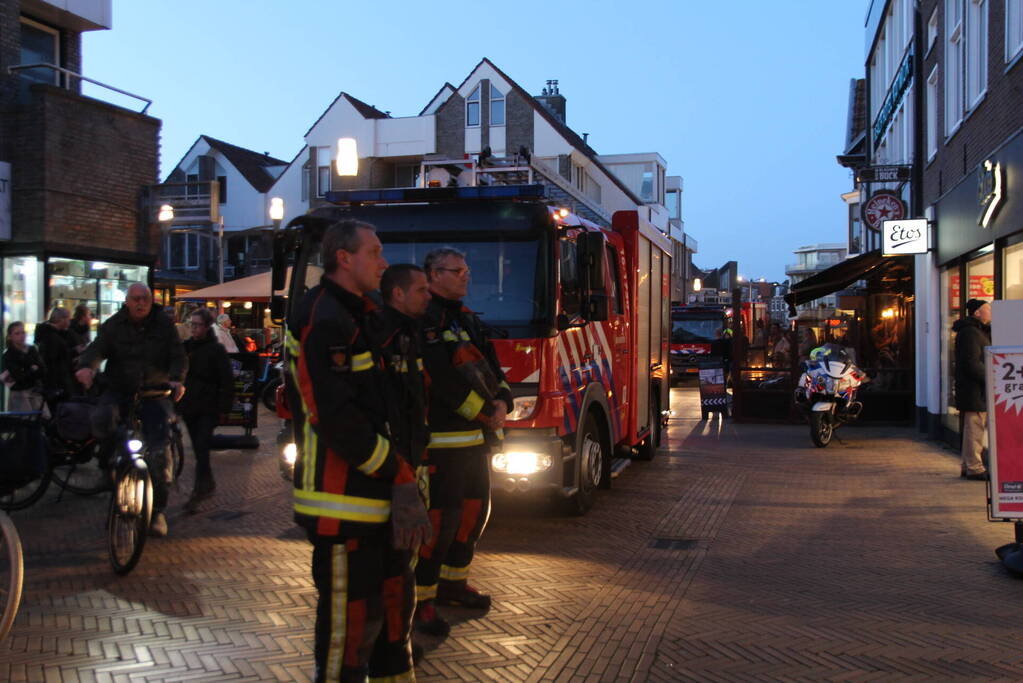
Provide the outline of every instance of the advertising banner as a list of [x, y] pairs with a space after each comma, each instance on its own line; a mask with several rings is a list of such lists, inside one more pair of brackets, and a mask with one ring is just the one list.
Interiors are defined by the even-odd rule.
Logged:
[[1023, 346], [993, 346], [986, 349], [988, 373], [987, 396], [991, 514], [992, 518], [1002, 518], [1023, 519]]
[[722, 412], [727, 414], [729, 398], [727, 394], [723, 361], [718, 359], [699, 361], [699, 381], [701, 405], [701, 411], [704, 416], [711, 412]]
[[218, 424], [222, 426], [239, 426], [249, 429], [257, 428], [257, 415], [259, 379], [262, 370], [261, 366], [264, 361], [257, 353], [242, 353], [229, 354], [235, 379], [234, 403], [230, 412], [221, 415]]

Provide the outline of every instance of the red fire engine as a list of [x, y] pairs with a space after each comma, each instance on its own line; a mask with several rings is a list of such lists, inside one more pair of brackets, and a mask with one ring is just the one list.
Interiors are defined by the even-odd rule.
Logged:
[[[596, 488], [610, 488], [613, 456], [624, 455], [648, 459], [655, 454], [668, 406], [671, 248], [668, 238], [633, 210], [614, 213], [610, 228], [598, 226], [562, 208], [550, 206], [543, 185], [364, 190], [327, 193], [328, 205], [296, 219], [275, 238], [274, 292], [284, 289], [289, 260], [293, 268], [287, 300], [298, 301], [308, 286], [317, 280], [320, 239], [326, 226], [340, 219], [353, 218], [375, 224], [389, 263], [422, 263], [427, 252], [443, 245], [463, 250], [473, 278], [464, 304], [479, 314], [489, 333], [514, 396], [514, 409], [507, 418], [503, 447], [491, 457], [493, 487], [515, 495], [546, 494], [567, 500], [571, 510], [582, 514], [593, 504]], [[285, 301], [277, 296], [272, 305], [276, 319], [284, 318]]]

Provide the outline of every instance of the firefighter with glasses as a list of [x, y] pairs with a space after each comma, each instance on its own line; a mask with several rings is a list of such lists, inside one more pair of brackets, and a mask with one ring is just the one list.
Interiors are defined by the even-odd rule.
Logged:
[[319, 284], [307, 293], [288, 322], [287, 343], [290, 360], [289, 405], [293, 407], [298, 453], [294, 474], [294, 506], [296, 522], [304, 528], [313, 545], [312, 574], [318, 593], [314, 645], [317, 681], [414, 680], [410, 634], [414, 601], [413, 558], [418, 546], [432, 534], [409, 455], [392, 436], [382, 356], [366, 325], [375, 306], [366, 295], [378, 288], [386, 263], [374, 227], [365, 223], [344, 220], [327, 228], [322, 243], [322, 261], [325, 273]]
[[502, 426], [512, 406], [511, 393], [493, 349], [477, 316], [461, 302], [468, 290], [470, 272], [463, 253], [447, 246], [427, 253], [424, 266], [432, 296], [423, 323], [423, 358], [430, 382], [428, 423], [431, 436], [426, 455], [429, 474], [429, 512], [434, 534], [421, 548], [416, 573], [417, 590], [416, 627], [422, 632], [443, 637], [451, 631], [448, 622], [436, 612], [436, 603], [451, 604], [482, 610], [489, 609], [492, 600], [469, 585], [467, 580], [474, 551], [490, 513], [489, 442], [503, 437]]

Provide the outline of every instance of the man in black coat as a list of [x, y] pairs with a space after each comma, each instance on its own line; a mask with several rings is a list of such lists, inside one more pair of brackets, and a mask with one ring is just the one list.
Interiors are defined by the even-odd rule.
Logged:
[[967, 316], [955, 323], [952, 329], [956, 332], [955, 345], [955, 381], [956, 405], [962, 416], [961, 477], [973, 480], [986, 480], [988, 475], [982, 459], [982, 452], [987, 446], [986, 375], [984, 347], [991, 345], [991, 305], [981, 299], [972, 299], [966, 303]]
[[214, 318], [208, 308], [198, 308], [191, 314], [189, 320], [191, 337], [183, 343], [188, 362], [188, 370], [185, 382], [185, 393], [177, 408], [188, 429], [196, 461], [195, 486], [185, 509], [191, 514], [196, 513], [200, 502], [212, 496], [216, 488], [210, 461], [210, 446], [213, 432], [219, 421], [219, 416], [231, 410], [234, 394], [234, 377], [230, 359], [225, 348], [217, 340], [213, 332]]
[[46, 368], [43, 390], [52, 410], [56, 402], [74, 393], [72, 356], [74, 343], [68, 330], [71, 320], [70, 313], [62, 307], [53, 307], [46, 321], [36, 326], [34, 339]]

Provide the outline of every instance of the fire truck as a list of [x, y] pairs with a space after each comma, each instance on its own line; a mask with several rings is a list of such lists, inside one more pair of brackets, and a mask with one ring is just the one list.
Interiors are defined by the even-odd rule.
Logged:
[[709, 360], [723, 360], [727, 358], [731, 340], [729, 327], [730, 309], [722, 305], [690, 305], [686, 306], [673, 306], [671, 310], [671, 339], [670, 346], [672, 379], [677, 380], [689, 376], [696, 376], [699, 370], [699, 362]]
[[[297, 218], [274, 236], [272, 316], [283, 321], [288, 302], [297, 302], [318, 277], [321, 238], [327, 226], [348, 217], [375, 225], [388, 263], [422, 263], [429, 250], [447, 245], [464, 251], [473, 277], [464, 303], [481, 317], [513, 392], [514, 407], [505, 424], [503, 445], [491, 455], [492, 487], [515, 496], [546, 495], [564, 501], [570, 511], [582, 515], [593, 505], [597, 489], [611, 487], [613, 457], [653, 458], [668, 409], [669, 373], [670, 241], [635, 210], [614, 213], [609, 227], [599, 226], [547, 201], [545, 185], [433, 187], [327, 192], [328, 205]], [[290, 268], [290, 285], [281, 297]]]

